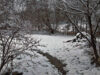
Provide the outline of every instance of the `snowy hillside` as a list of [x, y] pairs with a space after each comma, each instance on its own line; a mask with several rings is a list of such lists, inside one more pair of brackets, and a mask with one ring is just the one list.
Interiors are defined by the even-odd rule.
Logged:
[[[14, 70], [15, 71], [23, 72], [23, 75], [99, 75], [100, 73], [100, 68], [96, 68], [95, 65], [91, 65], [90, 58], [91, 57], [87, 54], [86, 50], [87, 51], [91, 48], [88, 48], [85, 44], [85, 42], [65, 42], [72, 39], [75, 38], [71, 36], [67, 36], [51, 35], [42, 35], [37, 34], [33, 35], [29, 35], [27, 36], [33, 37], [37, 39], [41, 39], [41, 40], [40, 44], [45, 46], [41, 47], [39, 47], [40, 51], [41, 51], [40, 53], [36, 51], [35, 51], [32, 53], [30, 53], [34, 55], [33, 56], [21, 55], [21, 59], [19, 56], [16, 60], [13, 60], [17, 63]], [[43, 55], [41, 52], [50, 54], [53, 57], [55, 57], [63, 63], [61, 64], [65, 64], [66, 65], [62, 68], [66, 71], [66, 74], [64, 74], [58, 70], [58, 68], [53, 64], [52, 63], [48, 57]], [[55, 59], [54, 62], [56, 62], [56, 65], [57, 63]]]

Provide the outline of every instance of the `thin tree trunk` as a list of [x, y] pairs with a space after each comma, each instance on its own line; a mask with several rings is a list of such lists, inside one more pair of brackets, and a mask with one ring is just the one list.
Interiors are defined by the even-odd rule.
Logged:
[[98, 57], [98, 52], [96, 46], [96, 41], [95, 37], [93, 33], [93, 30], [91, 20], [91, 16], [88, 15], [88, 21], [90, 30], [91, 40], [92, 48], [93, 48], [96, 61], [98, 61], [99, 55]]
[[2, 62], [0, 68], [0, 72], [1, 72], [4, 66], [4, 62]]

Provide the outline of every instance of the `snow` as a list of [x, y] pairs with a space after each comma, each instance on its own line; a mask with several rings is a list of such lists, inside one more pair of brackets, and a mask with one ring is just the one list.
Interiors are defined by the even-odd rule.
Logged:
[[[14, 71], [23, 72], [23, 75], [61, 75], [61, 73], [57, 70], [59, 69], [55, 68], [55, 66], [51, 64], [45, 56], [41, 55], [36, 52], [33, 52], [32, 55], [34, 56], [24, 55], [22, 54], [21, 56], [17, 57], [17, 59], [13, 61], [15, 62]], [[63, 47], [63, 41], [65, 41], [67, 37], [68, 41], [71, 37], [65, 36], [51, 35], [43, 35], [38, 34], [34, 35], [28, 35], [29, 38], [29, 36], [34, 38], [35, 39], [41, 39], [41, 40], [40, 44], [45, 46], [41, 47], [38, 48], [40, 49], [44, 52], [50, 52], [51, 56], [53, 54], [55, 55], [56, 52], [60, 50], [59, 49]]]
[[25, 0], [23, 3], [22, 0], [14, 0], [14, 10], [17, 12], [25, 11], [26, 9], [26, 5]]
[[[95, 63], [94, 65], [92, 64], [91, 66], [91, 59], [89, 58], [92, 58], [88, 55], [87, 51], [92, 50], [91, 48], [86, 47], [85, 42], [65, 42], [74, 38], [73, 36], [69, 36], [55, 35], [47, 35], [33, 34], [31, 35], [27, 35], [29, 36], [36, 39], [41, 39], [40, 44], [46, 46], [44, 47], [39, 47], [40, 50], [45, 53], [47, 52], [48, 53], [54, 57], [55, 57], [62, 61], [62, 63], [66, 64], [67, 65], [63, 68], [67, 71], [67, 74], [65, 75], [100, 75], [100, 69], [99, 67], [95, 67]], [[35, 52], [31, 54], [34, 56], [32, 56], [22, 55], [21, 59], [19, 60], [17, 59], [15, 60], [17, 64], [16, 67], [15, 71], [23, 72], [24, 74], [22, 75], [61, 75], [58, 71], [58, 70], [55, 66], [50, 63], [46, 57], [42, 55], [37, 53], [38, 52]]]
[[61, 74], [58, 74], [58, 70], [52, 65], [51, 65], [49, 61], [48, 63], [48, 59], [45, 57], [44, 57], [41, 55], [35, 52], [32, 57], [24, 55], [21, 60], [16, 60], [18, 59], [14, 60], [18, 62], [15, 63], [17, 63], [15, 67], [16, 69], [13, 71], [23, 72], [23, 75], [57, 75], [55, 74], [59, 75]]
[[32, 36], [38, 39], [41, 39], [40, 43], [43, 45], [47, 46], [45, 47], [41, 47], [39, 48], [43, 50], [42, 51], [46, 52], [50, 51], [54, 53], [54, 51], [59, 50], [61, 48], [63, 48], [63, 44], [65, 44], [63, 42], [67, 40], [69, 40], [74, 36], [66, 36], [52, 35], [34, 35]]
[[[75, 39], [77, 39], [77, 40], [80, 39], [80, 41], [83, 41], [84, 40], [87, 41], [85, 37], [87, 37], [89, 41], [91, 38], [90, 34], [86, 33], [86, 32], [82, 32], [82, 34], [79, 33], [76, 34]], [[83, 34], [84, 36], [81, 35]], [[84, 36], [86, 36], [84, 37]]]
[[74, 42], [76, 43], [69, 42], [65, 43], [64, 41], [66, 41], [73, 38], [72, 36], [57, 36], [41, 35], [33, 35], [37, 38], [42, 39], [41, 44], [44, 44], [48, 47], [44, 48], [41, 48], [40, 47], [41, 51], [45, 52], [49, 52], [48, 53], [62, 61], [64, 63], [68, 65], [63, 68], [68, 72], [67, 75], [99, 75], [100, 73], [100, 68], [96, 68], [95, 65], [91, 65], [90, 58], [90, 57], [87, 53], [86, 51], [91, 50], [89, 49], [93, 50], [90, 48], [86, 47], [84, 42]]
[[73, 26], [68, 24], [60, 24], [57, 29], [59, 30], [57, 31], [64, 32], [68, 32], [66, 31], [71, 32], [73, 31]]

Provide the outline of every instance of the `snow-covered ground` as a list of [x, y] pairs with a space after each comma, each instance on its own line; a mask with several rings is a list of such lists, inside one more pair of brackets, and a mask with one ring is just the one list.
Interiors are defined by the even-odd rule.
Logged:
[[43, 40], [39, 43], [46, 45], [48, 47], [43, 47], [41, 48], [40, 46], [41, 51], [45, 52], [49, 52], [48, 53], [62, 61], [63, 63], [67, 64], [64, 69], [68, 72], [67, 75], [100, 75], [100, 68], [96, 68], [95, 65], [91, 65], [90, 58], [88, 54], [85, 52], [88, 50], [90, 50], [90, 48], [86, 47], [84, 41], [83, 43], [81, 42], [69, 42], [65, 43], [65, 41], [72, 39], [74, 37], [68, 36], [60, 36], [50, 35], [52, 36], [46, 35], [33, 35], [37, 38], [41, 39]]
[[[14, 60], [16, 64], [14, 71], [17, 71], [25, 73], [22, 75], [61, 75], [61, 74], [55, 66], [50, 63], [46, 57], [42, 55], [37, 53], [38, 52], [34, 52], [33, 54], [32, 52], [33, 56], [30, 56], [32, 57], [26, 55], [22, 55], [21, 58], [19, 56], [18, 59]], [[61, 50], [64, 46], [64, 43], [63, 42], [72, 38], [72, 35], [71, 37], [69, 36], [55, 35], [47, 35], [33, 34], [35, 35], [28, 36], [35, 38], [36, 39], [40, 39], [40, 41], [41, 39], [40, 44], [44, 46], [42, 48], [40, 45], [39, 49], [41, 49], [41, 51], [50, 53], [52, 56], [56, 55], [58, 55], [54, 53], [58, 53], [56, 52], [61, 51], [60, 48]]]
[[32, 37], [34, 38], [41, 39], [40, 44], [45, 46], [47, 47], [40, 47], [41, 50], [45, 52], [49, 52], [48, 51], [55, 54], [54, 52], [58, 51], [64, 47], [64, 43], [63, 42], [67, 40], [69, 40], [73, 38], [73, 36], [69, 36], [55, 35], [33, 35]]
[[23, 72], [23, 75], [61, 75], [58, 71], [54, 66], [55, 65], [50, 64], [50, 63], [47, 58], [35, 52], [34, 51], [33, 56], [22, 55], [20, 60], [20, 57], [17, 57], [19, 58], [14, 61], [16, 61], [16, 65], [14, 71]]
[[[37, 39], [41, 39], [40, 43], [41, 45], [45, 45], [45, 47], [39, 47], [40, 50], [45, 53], [47, 52], [48, 53], [54, 57], [55, 57], [62, 61], [62, 63], [66, 64], [67, 65], [63, 68], [67, 71], [67, 74], [65, 75], [100, 75], [100, 68], [96, 68], [95, 65], [91, 65], [90, 61], [90, 57], [89, 56], [86, 52], [88, 50], [90, 50], [90, 48], [86, 47], [84, 42], [67, 42], [65, 41], [73, 39], [73, 36], [69, 36], [53, 35], [48, 35], [32, 34], [34, 35], [29, 35], [29, 36], [34, 38]], [[56, 67], [55, 69], [55, 66], [50, 63], [46, 57], [42, 55], [35, 52], [34, 53], [32, 57], [31, 55], [31, 57], [26, 55], [21, 58], [23, 59], [16, 59], [17, 65], [15, 70], [20, 71], [25, 73], [22, 75], [61, 75], [58, 71]], [[22, 61], [22, 65], [21, 63]]]

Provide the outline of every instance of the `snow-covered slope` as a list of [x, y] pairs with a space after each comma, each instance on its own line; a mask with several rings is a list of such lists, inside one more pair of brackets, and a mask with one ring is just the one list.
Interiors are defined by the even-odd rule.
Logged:
[[[86, 46], [84, 42], [65, 42], [74, 38], [72, 37], [74, 36], [69, 36], [53, 35], [45, 35], [35, 34], [33, 35], [34, 34], [28, 36], [38, 39], [42, 39], [41, 40], [40, 44], [42, 45], [45, 45], [45, 47], [39, 47], [39, 48], [42, 52], [47, 53], [60, 60], [61, 60], [62, 64], [63, 63], [67, 65], [63, 68], [67, 71], [67, 74], [65, 75], [100, 75], [100, 68], [95, 67], [95, 65], [91, 65], [90, 58], [90, 57], [87, 53], [86, 51], [91, 49], [87, 47]], [[25, 55], [26, 56], [23, 56], [21, 60], [17, 60], [17, 59], [15, 60], [18, 64], [15, 70], [20, 71], [25, 73], [22, 75], [61, 75], [58, 71], [56, 67], [55, 69], [55, 66], [50, 63], [46, 57], [42, 55], [37, 53], [36, 51], [30, 59], [30, 57]]]
[[100, 68], [96, 68], [95, 65], [91, 65], [90, 58], [90, 57], [87, 53], [86, 51], [89, 50], [93, 50], [87, 47], [86, 46], [84, 42], [64, 42], [66, 41], [73, 38], [74, 37], [68, 36], [57, 36], [41, 35], [33, 35], [37, 38], [38, 38], [42, 39], [41, 44], [43, 44], [47, 46], [48, 47], [41, 48], [40, 47], [41, 51], [45, 52], [49, 52], [48, 53], [62, 61], [64, 63], [68, 65], [63, 68], [67, 71], [67, 75], [100, 75]]

